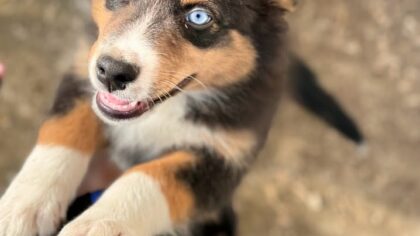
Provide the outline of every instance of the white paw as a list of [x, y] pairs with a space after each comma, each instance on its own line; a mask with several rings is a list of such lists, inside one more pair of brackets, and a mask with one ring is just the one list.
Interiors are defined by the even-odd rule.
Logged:
[[165, 198], [156, 182], [150, 177], [143, 174], [132, 174], [123, 176], [116, 181], [108, 188], [97, 202], [76, 219], [64, 227], [58, 236], [150, 236], [157, 235], [162, 232], [172, 232], [172, 225], [167, 204]]
[[91, 219], [77, 219], [73, 222], [72, 222], [65, 227], [63, 229], [58, 236], [145, 236], [147, 235], [136, 234], [130, 230], [130, 226], [126, 225], [122, 222], [117, 221], [108, 219], [95, 220]]
[[66, 210], [64, 204], [62, 203], [52, 195], [39, 196], [32, 196], [33, 193], [23, 192], [20, 194], [7, 195], [0, 201], [0, 235], [5, 236], [36, 236], [34, 235], [46, 236], [53, 235], [59, 226], [64, 216]]
[[0, 236], [49, 236], [55, 234], [66, 213], [68, 205], [73, 198], [78, 185], [81, 181], [84, 172], [79, 170], [87, 167], [87, 158], [79, 158], [72, 152], [62, 148], [36, 147], [21, 170], [4, 195], [0, 200]]

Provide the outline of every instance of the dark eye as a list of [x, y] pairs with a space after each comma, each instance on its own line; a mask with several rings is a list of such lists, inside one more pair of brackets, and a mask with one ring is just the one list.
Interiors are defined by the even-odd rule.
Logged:
[[194, 8], [186, 14], [186, 19], [188, 24], [197, 29], [204, 29], [208, 27], [212, 24], [213, 20], [213, 18], [210, 12], [202, 8]]
[[121, 7], [128, 5], [130, 1], [128, 0], [106, 0], [106, 8], [110, 10], [115, 10]]

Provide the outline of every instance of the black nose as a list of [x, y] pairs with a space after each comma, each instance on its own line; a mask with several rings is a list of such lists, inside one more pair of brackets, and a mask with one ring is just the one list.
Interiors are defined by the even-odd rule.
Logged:
[[100, 81], [107, 87], [110, 92], [117, 90], [124, 90], [127, 84], [135, 80], [137, 77], [140, 71], [138, 67], [132, 64], [122, 61], [117, 60], [109, 56], [103, 56], [98, 59], [97, 64], [97, 76]]

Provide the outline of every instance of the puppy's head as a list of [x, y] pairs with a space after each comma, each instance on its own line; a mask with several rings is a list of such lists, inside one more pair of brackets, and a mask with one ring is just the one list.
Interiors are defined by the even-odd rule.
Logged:
[[194, 90], [203, 90], [226, 86], [244, 79], [255, 69], [258, 55], [252, 36], [258, 13], [254, 10], [259, 8], [263, 3], [267, 4], [270, 0], [92, 0], [92, 9], [93, 17], [99, 29], [98, 39], [91, 49], [89, 67], [90, 78], [97, 91], [95, 105], [97, 113], [107, 121], [117, 121], [125, 119], [134, 119], [151, 109], [152, 104], [163, 102], [166, 98], [174, 95], [178, 92], [188, 92]]

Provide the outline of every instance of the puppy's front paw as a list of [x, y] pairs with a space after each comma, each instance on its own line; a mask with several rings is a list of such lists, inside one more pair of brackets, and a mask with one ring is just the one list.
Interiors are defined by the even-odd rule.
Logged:
[[89, 219], [76, 219], [75, 221], [67, 225], [61, 232], [58, 236], [144, 236], [142, 235], [133, 233], [130, 229], [130, 226], [126, 225], [122, 222], [114, 221], [116, 220], [104, 219], [99, 220]]
[[87, 168], [89, 160], [77, 152], [62, 148], [45, 147], [37, 146], [28, 158], [24, 166], [12, 183], [4, 195], [0, 200], [0, 236], [49, 236], [55, 234], [60, 224], [61, 220], [64, 218], [68, 205], [73, 198]]
[[36, 236], [34, 235], [46, 236], [53, 235], [56, 231], [65, 213], [64, 207], [66, 206], [62, 201], [55, 196], [54, 197], [53, 189], [51, 193], [46, 193], [43, 195], [36, 195], [32, 192], [24, 192], [16, 193], [7, 192], [9, 193], [0, 200], [0, 235], [5, 236]]
[[157, 235], [163, 232], [172, 232], [173, 228], [168, 207], [166, 201], [157, 184], [148, 176], [141, 174], [129, 174], [121, 177], [108, 188], [97, 202], [76, 219], [63, 228], [58, 236], [150, 236]]

